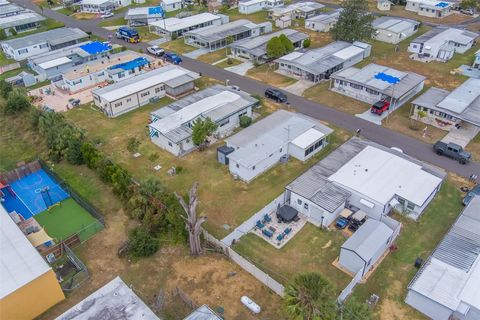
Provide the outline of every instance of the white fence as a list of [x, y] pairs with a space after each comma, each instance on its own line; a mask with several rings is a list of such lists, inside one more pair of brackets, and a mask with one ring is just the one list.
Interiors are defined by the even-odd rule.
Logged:
[[21, 66], [18, 62], [7, 65], [1, 66], [0, 67], [0, 74], [2, 74], [9, 71], [21, 68]]
[[239, 226], [231, 233], [221, 240], [222, 242], [228, 246], [232, 245], [235, 241], [239, 241], [238, 240], [252, 229], [253, 229], [255, 225], [257, 220], [262, 220], [264, 215], [276, 210], [278, 205], [284, 205], [284, 192], [276, 198], [244, 222]]
[[360, 270], [354, 277], [348, 285], [344, 288], [340, 294], [337, 299], [338, 303], [343, 303], [343, 302], [351, 293], [358, 282], [360, 282], [362, 278], [362, 270]]

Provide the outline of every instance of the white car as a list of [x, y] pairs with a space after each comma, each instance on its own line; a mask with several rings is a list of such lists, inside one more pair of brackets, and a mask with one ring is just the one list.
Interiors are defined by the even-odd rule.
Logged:
[[114, 13], [110, 11], [108, 12], [102, 13], [101, 16], [102, 19], [108, 18], [114, 16]]
[[156, 46], [147, 47], [147, 51], [151, 54], [155, 56], [159, 57], [163, 56], [165, 52], [164, 49], [160, 48], [161, 47], [154, 45]]

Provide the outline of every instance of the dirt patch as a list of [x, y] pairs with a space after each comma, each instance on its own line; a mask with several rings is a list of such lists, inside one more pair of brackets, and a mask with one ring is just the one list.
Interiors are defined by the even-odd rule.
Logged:
[[410, 315], [408, 315], [408, 311], [405, 304], [402, 304], [397, 301], [393, 299], [393, 297], [401, 295], [402, 289], [402, 283], [399, 281], [394, 281], [390, 283], [389, 294], [385, 298], [381, 298], [379, 305], [376, 312], [380, 315], [380, 319], [397, 320], [411, 319]]
[[[257, 280], [242, 270], [235, 264], [221, 256], [204, 256], [196, 259], [186, 258], [179, 261], [173, 264], [172, 273], [167, 283], [166, 287], [171, 291], [177, 286], [198, 304], [207, 304], [214, 309], [220, 307], [226, 310], [224, 314], [226, 319], [281, 319], [280, 310], [281, 312], [281, 298], [261, 285]], [[253, 316], [251, 313], [240, 301], [242, 295], [248, 296], [262, 307], [261, 316]]]

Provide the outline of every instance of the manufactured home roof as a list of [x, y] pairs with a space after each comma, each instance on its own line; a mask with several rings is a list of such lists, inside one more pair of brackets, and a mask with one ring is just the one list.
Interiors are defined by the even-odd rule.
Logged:
[[458, 43], [465, 45], [474, 40], [478, 37], [477, 33], [470, 31], [456, 28], [442, 27], [436, 27], [431, 30], [423, 34], [412, 41], [412, 42], [417, 43], [424, 43], [425, 45], [436, 46], [440, 46], [450, 41]]
[[443, 239], [409, 285], [409, 290], [413, 290], [438, 303], [452, 310], [457, 310], [460, 304], [465, 303], [480, 310], [480, 197], [476, 196], [470, 202], [464, 209]]
[[11, 16], [5, 17], [0, 18], [0, 29], [4, 29], [17, 26], [24, 25], [24, 24], [40, 22], [45, 20], [45, 17], [42, 16], [34, 12], [30, 11], [26, 11], [19, 14]]
[[379, 29], [386, 30], [393, 33], [400, 33], [411, 29], [415, 26], [420, 25], [420, 22], [415, 20], [403, 18], [391, 17], [385, 16], [383, 17], [379, 17], [375, 19], [372, 23], [372, 25], [375, 29]]
[[199, 75], [193, 72], [178, 66], [168, 65], [131, 78], [110, 85], [103, 88], [92, 91], [92, 93], [102, 97], [104, 99], [109, 102], [115, 101], [153, 86], [160, 83], [168, 83], [169, 86], [175, 87], [172, 83], [176, 78], [187, 77], [189, 81], [193, 81], [199, 77]]
[[249, 0], [247, 1], [241, 1], [237, 4], [239, 5], [248, 6], [258, 4], [264, 2], [266, 2], [266, 0]]
[[412, 104], [447, 113], [455, 117], [478, 126], [480, 126], [480, 79], [470, 78], [461, 85], [451, 92], [434, 87], [430, 88], [423, 94], [415, 99]]
[[58, 28], [51, 30], [22, 37], [4, 41], [1, 43], [7, 44], [15, 50], [47, 42], [53, 46], [72, 41], [88, 38], [88, 36], [85, 32], [78, 28]]
[[[245, 167], [249, 168], [269, 157], [270, 154], [286, 145], [288, 143], [296, 140], [296, 144], [302, 146], [309, 142], [311, 137], [318, 137], [329, 134], [334, 131], [326, 126], [321, 124], [314, 119], [304, 115], [290, 112], [284, 110], [280, 110], [242, 130], [233, 136], [226, 139], [227, 145], [237, 149], [227, 157], [231, 159]], [[303, 134], [308, 132], [312, 135], [308, 137]], [[317, 139], [308, 145], [310, 145], [319, 139]]]
[[224, 319], [219, 316], [212, 310], [206, 305], [202, 305], [202, 306], [193, 311], [190, 315], [183, 319], [185, 320], [222, 320]]
[[408, 2], [410, 2], [417, 3], [419, 6], [424, 7], [432, 8], [441, 9], [452, 6], [454, 2], [453, 1], [445, 0], [447, 1], [437, 0], [408, 0]]
[[113, 4], [112, 0], [81, 0], [80, 3], [82, 5], [101, 5], [108, 4], [112, 3]]
[[0, 17], [3, 16], [5, 16], [17, 13], [23, 11], [27, 10], [26, 9], [16, 4], [11, 3], [7, 3], [0, 6]]
[[127, 12], [125, 16], [125, 20], [132, 19], [141, 17], [144, 18], [161, 18], [163, 15], [163, 11], [159, 11], [155, 9], [158, 7], [138, 7], [134, 8], [130, 8]]
[[51, 270], [50, 267], [11, 218], [2, 205], [0, 205], [0, 296], [0, 300]]
[[99, 289], [55, 319], [58, 320], [73, 320], [96, 319], [141, 320], [161, 320], [153, 312], [120, 277], [117, 277]]
[[[70, 56], [75, 55], [85, 58], [93, 54], [86, 51], [81, 48], [92, 48], [89, 46], [84, 46], [93, 43], [101, 43], [95, 41], [93, 42], [83, 42], [48, 52], [33, 56], [28, 59], [30, 64], [38, 65], [42, 64], [42, 63], [61, 58]], [[103, 52], [109, 51], [113, 48], [110, 46], [108, 44]]]
[[344, 10], [341, 8], [339, 8], [332, 11], [325, 13], [306, 19], [306, 22], [313, 22], [325, 24], [329, 24], [338, 20], [340, 13]]
[[[375, 157], [382, 152], [388, 153], [411, 163], [411, 166], [417, 165], [421, 168], [413, 173], [425, 176], [420, 170], [430, 175], [437, 178], [441, 181], [446, 175], [444, 171], [424, 163], [407, 155], [385, 147], [370, 141], [361, 139], [354, 137], [346, 142], [289, 184], [286, 188], [291, 191], [305, 198], [309, 199], [321, 207], [332, 212], [341, 205], [347, 199], [350, 194], [350, 190], [361, 192], [365, 191], [359, 182], [355, 173], [351, 173], [352, 166], [357, 170], [359, 178], [370, 186], [373, 180], [379, 183], [378, 187], [374, 187], [383, 193], [382, 187], [390, 190], [395, 189], [398, 184], [393, 184], [391, 179], [396, 179], [396, 174], [400, 175], [407, 172], [400, 167], [391, 170], [395, 172], [389, 173], [384, 177], [379, 174], [373, 174], [374, 178], [366, 179], [360, 170], [361, 167], [355, 167], [356, 164], [362, 165], [359, 161], [354, 160], [356, 156], [360, 154], [368, 148], [370, 150], [379, 150], [374, 152], [368, 151], [361, 156], [362, 160], [371, 156]], [[373, 169], [381, 172], [385, 168], [392, 168], [394, 163], [388, 163], [381, 166], [382, 161], [372, 158], [372, 164], [374, 163], [381, 167]], [[350, 173], [353, 177], [351, 182], [344, 179], [342, 170]], [[414, 185], [410, 190], [411, 194], [417, 189], [421, 190], [425, 182], [421, 182], [419, 186]], [[338, 172], [342, 172], [333, 179], [330, 178]], [[424, 178], [428, 181], [433, 178], [427, 176]], [[382, 159], [390, 158], [382, 155]], [[325, 188], [328, 188], [328, 192], [324, 192]], [[366, 176], [368, 171], [363, 170]], [[410, 179], [415, 182], [417, 178]], [[346, 183], [346, 186], [340, 183]], [[361, 168], [365, 169], [366, 165]]]
[[304, 40], [310, 37], [306, 34], [292, 29], [284, 29], [282, 30], [253, 38], [244, 39], [233, 43], [228, 46], [242, 49], [247, 51], [251, 54], [258, 57], [266, 54], [266, 46], [268, 41], [274, 37], [277, 37], [284, 33], [292, 42], [296, 42]]
[[341, 248], [353, 251], [365, 261], [372, 259], [379, 249], [385, 246], [389, 239], [393, 234], [393, 230], [380, 221], [372, 219], [367, 219], [367, 221], [349, 238], [342, 244]]
[[226, 38], [230, 36], [245, 32], [257, 27], [257, 25], [248, 20], [244, 19], [234, 21], [218, 26], [213, 25], [197, 29], [190, 31], [184, 33], [185, 36], [193, 36], [201, 40], [208, 42], [218, 41]]
[[321, 74], [327, 71], [353, 57], [363, 53], [365, 49], [359, 47], [354, 44], [342, 41], [335, 41], [323, 47], [309, 50], [299, 51], [295, 51], [280, 58], [275, 60], [275, 62], [288, 64], [315, 74]]
[[[426, 77], [409, 71], [404, 72], [388, 67], [372, 63], [360, 69], [356, 67], [347, 68], [334, 73], [331, 77], [335, 79], [342, 79], [350, 82], [357, 83], [389, 95], [393, 95], [396, 99], [400, 98], [426, 79]], [[393, 85], [388, 82], [377, 79], [377, 76], [382, 74], [383, 74], [401, 79], [395, 86], [394, 90], [391, 89]]]
[[220, 16], [209, 13], [202, 13], [182, 18], [178, 18], [174, 17], [150, 23], [152, 25], [165, 30], [169, 32], [173, 32], [181, 30], [188, 29], [194, 26], [212, 21], [219, 20], [223, 19]]
[[151, 128], [161, 133], [170, 140], [176, 143], [181, 141], [191, 136], [191, 129], [184, 125], [200, 117], [209, 118], [215, 122], [223, 119], [231, 115], [257, 103], [258, 101], [245, 92], [235, 90], [231, 88], [220, 85], [215, 86], [205, 89], [176, 101], [151, 113], [155, 117], [158, 119], [150, 124]]
[[324, 5], [316, 2], [306, 1], [302, 2], [298, 2], [294, 3], [284, 6], [275, 7], [269, 10], [272, 11], [274, 15], [280, 15], [292, 12], [294, 11], [309, 12], [316, 10], [318, 10], [325, 7]]

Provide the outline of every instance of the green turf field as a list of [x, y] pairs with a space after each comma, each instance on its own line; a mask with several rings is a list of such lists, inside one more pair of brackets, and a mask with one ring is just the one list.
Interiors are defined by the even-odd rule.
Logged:
[[38, 223], [44, 227], [46, 232], [53, 238], [60, 241], [74, 234], [87, 227], [89, 227], [79, 234], [81, 241], [83, 241], [89, 238], [103, 228], [102, 224], [76, 202], [71, 197], [61, 202], [61, 204], [39, 214], [34, 216]]

